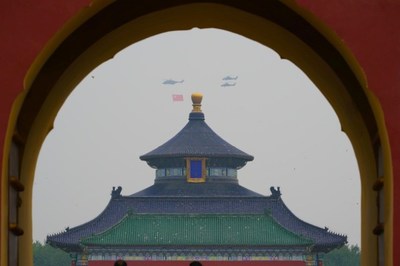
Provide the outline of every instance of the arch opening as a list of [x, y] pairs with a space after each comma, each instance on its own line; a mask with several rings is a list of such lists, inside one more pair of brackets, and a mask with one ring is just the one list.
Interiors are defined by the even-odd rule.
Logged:
[[[370, 190], [377, 178], [377, 168], [374, 144], [381, 143], [384, 150], [384, 155], [388, 155], [388, 147], [383, 122], [377, 126], [370, 102], [372, 95], [367, 95], [364, 89], [365, 83], [359, 75], [355, 65], [350, 65], [351, 58], [342, 54], [323, 36], [302, 17], [282, 3], [266, 3], [264, 8], [250, 4], [237, 4], [233, 6], [214, 4], [191, 4], [180, 6], [158, 6], [154, 8], [147, 6], [142, 10], [147, 10], [146, 15], [135, 13], [127, 14], [125, 3], [113, 3], [103, 9], [82, 25], [90, 28], [101, 24], [100, 20], [115, 16], [114, 24], [85, 36], [82, 27], [75, 30], [52, 55], [35, 78], [20, 111], [15, 131], [21, 144], [21, 179], [28, 189], [21, 195], [23, 203], [19, 210], [21, 225], [27, 233], [21, 239], [20, 254], [28, 255], [25, 259], [20, 256], [20, 264], [31, 265], [29, 259], [31, 240], [31, 207], [33, 175], [39, 150], [47, 134], [60, 107], [68, 95], [82, 78], [93, 68], [123, 48], [137, 41], [162, 32], [196, 27], [203, 28], [213, 27], [231, 31], [259, 42], [277, 51], [281, 56], [293, 62], [308, 75], [332, 105], [340, 120], [342, 127], [352, 142], [360, 168], [362, 191], [362, 242], [363, 254], [363, 265], [376, 261], [376, 237], [370, 233], [375, 225], [377, 212], [375, 208], [367, 211], [367, 206], [375, 206], [375, 192]], [[385, 188], [385, 198], [390, 202], [391, 195], [390, 190]], [[293, 25], [300, 24], [309, 31], [299, 31]], [[77, 47], [71, 44], [78, 39], [83, 46]], [[385, 257], [390, 258], [391, 251], [388, 247], [385, 251]], [[390, 244], [390, 229], [385, 234], [385, 238]], [[376, 101], [373, 106], [375, 112], [380, 112]], [[387, 205], [386, 217], [390, 214], [391, 205]], [[389, 163], [389, 156], [385, 156], [385, 169]], [[390, 172], [385, 177], [390, 185]], [[391, 220], [386, 223], [391, 229]], [[112, 13], [119, 9], [122, 13]], [[203, 14], [203, 10], [207, 10], [207, 15]], [[164, 22], [158, 24], [153, 21]]]
[[[341, 128], [337, 117], [330, 105], [308, 78], [294, 65], [263, 45], [232, 33], [215, 29], [194, 29], [187, 31], [169, 32], [154, 36], [126, 48], [91, 72], [73, 91], [58, 113], [54, 128], [44, 142], [35, 175], [35, 182], [40, 182], [35, 187], [34, 218], [35, 228], [41, 224], [50, 234], [59, 231], [61, 226], [74, 226], [88, 221], [97, 216], [107, 204], [109, 191], [114, 186], [123, 186], [123, 195], [130, 195], [153, 184], [154, 170], [138, 159], [140, 155], [164, 142], [185, 124], [191, 107], [190, 94], [198, 90], [204, 94], [203, 107], [207, 123], [220, 135], [236, 146], [255, 156], [255, 161], [238, 171], [237, 177], [240, 184], [262, 195], [270, 195], [269, 186], [280, 186], [285, 202], [293, 212], [306, 221], [321, 227], [327, 226], [337, 233], [348, 234], [349, 243], [360, 245], [359, 234], [360, 222], [359, 174], [352, 148]], [[37, 213], [40, 203], [49, 204], [47, 198], [54, 198], [49, 208], [54, 215], [48, 219], [48, 209]], [[34, 229], [34, 240], [42, 241], [47, 235], [36, 233]], [[164, 84], [164, 80], [185, 80], [174, 85]], [[182, 95], [182, 101], [174, 101], [173, 95]], [[63, 190], [47, 189], [62, 184]], [[76, 214], [67, 218], [63, 217], [64, 212]], [[92, 189], [92, 181], [96, 179], [96, 187]], [[85, 191], [90, 191], [90, 197], [86, 195]], [[342, 208], [349, 205], [353, 208]]]

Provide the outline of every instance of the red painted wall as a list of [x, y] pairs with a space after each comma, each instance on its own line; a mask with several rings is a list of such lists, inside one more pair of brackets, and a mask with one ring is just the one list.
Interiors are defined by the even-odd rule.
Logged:
[[[0, 174], [2, 171], [2, 166], [5, 137], [12, 105], [18, 95], [24, 88], [24, 78], [28, 70], [35, 59], [46, 44], [68, 20], [89, 4], [92, 0], [72, 0], [64, 1], [42, 0], [37, 1], [33, 0], [0, 1], [0, 108]], [[0, 207], [2, 197], [0, 189]], [[4, 249], [3, 248], [0, 242], [0, 249]]]
[[[394, 211], [393, 215], [394, 223], [393, 234], [394, 238], [393, 245], [393, 251], [400, 250], [400, 152], [400, 105], [400, 1], [394, 1], [362, 0], [356, 1], [340, 0], [330, 1], [296, 0], [299, 4], [313, 13], [338, 34], [345, 44], [355, 56], [366, 75], [369, 88], [379, 100], [383, 109], [392, 153], [394, 185], [393, 189], [394, 195]], [[400, 265], [400, 252], [394, 252], [394, 265]]]
[[[305, 262], [301, 261], [200, 261], [205, 266], [306, 266]], [[188, 266], [191, 261], [127, 261], [128, 266], [140, 266], [144, 265], [149, 266]], [[89, 261], [88, 266], [114, 266], [114, 261]]]
[[81, 9], [87, 6], [92, 0], [76, 0], [60, 1], [42, 0], [38, 1], [30, 0], [22, 1], [0, 1], [0, 83], [0, 161], [2, 161], [4, 140], [10, 111], [12, 104], [17, 96], [23, 89], [23, 84], [24, 78], [29, 68], [35, 59], [46, 44], [59, 29], [72, 17]]

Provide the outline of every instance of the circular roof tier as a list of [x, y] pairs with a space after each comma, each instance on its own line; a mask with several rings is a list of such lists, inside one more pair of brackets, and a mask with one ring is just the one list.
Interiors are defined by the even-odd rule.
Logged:
[[181, 131], [177, 133], [174, 137], [162, 145], [150, 152], [141, 156], [140, 159], [146, 161], [150, 166], [155, 168], [170, 166], [176, 166], [187, 157], [196, 157], [207, 158], [208, 164], [212, 164], [213, 166], [241, 168], [249, 161], [253, 161], [254, 157], [242, 151], [228, 143], [214, 132], [205, 122], [205, 118], [201, 108], [202, 95], [198, 93], [192, 94], [193, 109], [189, 116], [189, 121]]

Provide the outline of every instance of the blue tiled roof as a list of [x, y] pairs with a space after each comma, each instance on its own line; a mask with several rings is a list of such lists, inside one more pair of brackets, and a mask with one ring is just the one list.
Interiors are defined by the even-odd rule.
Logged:
[[203, 113], [194, 113], [192, 112], [189, 117], [189, 121], [184, 128], [171, 139], [151, 152], [140, 156], [140, 159], [146, 161], [151, 165], [158, 159], [178, 158], [191, 157], [223, 158], [236, 159], [239, 167], [243, 166], [248, 161], [252, 161], [254, 157], [242, 151], [228, 143], [215, 133], [205, 122]]
[[144, 214], [178, 214], [182, 213], [205, 214], [261, 214], [267, 212], [282, 226], [288, 230], [296, 234], [313, 240], [315, 250], [325, 251], [342, 245], [346, 243], [347, 237], [342, 235], [336, 234], [305, 222], [296, 217], [287, 207], [284, 203], [281, 198], [260, 196], [246, 197], [189, 197], [185, 198], [179, 197], [146, 197], [128, 196], [111, 200], [104, 211], [97, 217], [89, 222], [54, 235], [48, 236], [47, 241], [52, 245], [72, 249], [79, 249], [79, 241], [81, 239], [106, 230], [122, 220], [126, 214], [131, 211]]
[[195, 196], [210, 197], [240, 197], [257, 196], [261, 196], [261, 195], [248, 189], [241, 186], [236, 183], [219, 183], [215, 182], [197, 183], [189, 183], [185, 181], [181, 182], [156, 183], [147, 188], [132, 195], [132, 196], [147, 197], [191, 197]]

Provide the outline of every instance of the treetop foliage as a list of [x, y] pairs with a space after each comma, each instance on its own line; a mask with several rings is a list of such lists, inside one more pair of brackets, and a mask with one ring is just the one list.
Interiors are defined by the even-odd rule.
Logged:
[[69, 254], [60, 249], [54, 248], [47, 244], [41, 244], [41, 243], [37, 241], [35, 242], [34, 242], [32, 247], [33, 249], [33, 258], [34, 266], [70, 266], [71, 264], [71, 260]]
[[360, 264], [360, 248], [356, 245], [345, 245], [340, 248], [332, 251], [326, 254], [324, 258], [324, 266], [359, 266]]

